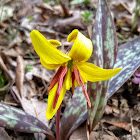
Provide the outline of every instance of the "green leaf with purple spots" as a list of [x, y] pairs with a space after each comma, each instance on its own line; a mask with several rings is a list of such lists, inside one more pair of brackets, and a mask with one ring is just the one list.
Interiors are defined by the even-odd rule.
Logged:
[[[76, 87], [73, 97], [70, 99], [65, 109], [63, 117], [61, 119], [61, 129], [60, 127], [61, 133], [61, 139], [63, 140], [68, 139], [68, 138], [73, 131], [81, 124], [82, 124], [84, 119], [85, 121], [87, 117], [87, 113], [84, 112], [87, 112], [87, 100], [86, 102], [85, 97], [84, 95], [81, 87]], [[85, 114], [86, 116], [83, 115]], [[82, 115], [82, 119], [81, 117]]]
[[49, 139], [53, 140], [55, 139], [52, 132], [48, 129], [46, 125], [41, 122], [41, 121], [30, 115], [21, 110], [4, 104], [0, 103], [0, 127], [4, 127], [4, 128], [13, 130], [22, 132], [31, 133], [42, 133], [46, 134], [46, 135]]
[[[93, 51], [94, 49], [92, 56], [89, 61], [100, 67], [108, 69], [109, 68], [113, 68], [116, 57], [117, 43], [117, 39], [115, 30], [113, 22], [107, 5], [105, 0], [99, 0], [98, 8], [97, 10], [95, 22], [93, 32], [93, 47], [94, 45]], [[72, 131], [76, 128], [84, 121], [87, 116], [86, 111], [82, 111], [81, 114], [79, 111], [86, 107], [85, 99], [83, 95], [84, 94], [80, 94], [80, 89], [82, 88], [77, 88], [79, 89], [78, 93], [74, 93], [74, 96], [69, 103], [64, 113], [64, 117], [62, 117], [62, 126], [65, 128], [61, 128], [61, 134], [63, 139], [68, 137]], [[108, 80], [103, 82], [89, 83], [88, 86], [88, 92], [91, 100], [92, 106], [92, 107], [88, 112], [90, 125], [90, 129], [91, 131], [96, 123], [94, 123], [94, 118], [101, 118], [103, 112], [103, 108], [106, 104], [107, 91], [108, 85]], [[82, 100], [83, 98], [83, 103], [79, 101], [79, 96]], [[76, 113], [76, 106], [79, 109]], [[101, 111], [98, 111], [99, 108], [101, 108]], [[96, 117], [97, 110], [98, 112], [97, 116]], [[75, 103], [77, 105], [75, 106], [74, 106]], [[65, 135], [67, 136], [65, 138], [64, 134]], [[65, 114], [69, 114], [69, 116], [67, 115]], [[84, 107], [83, 108], [79, 108], [82, 107]], [[74, 114], [72, 113], [75, 112]]]
[[108, 94], [108, 98], [112, 96], [125, 82], [129, 79], [136, 70], [139, 66], [140, 68], [140, 38], [136, 38], [138, 39], [135, 39], [127, 43], [124, 43], [126, 44], [120, 46], [119, 48], [117, 57], [116, 62], [114, 66], [114, 68], [121, 67], [122, 67], [122, 69], [118, 74], [111, 78], [111, 80], [109, 86]]
[[[117, 38], [115, 29], [114, 25], [108, 6], [106, 2], [106, 0], [99, 0], [97, 9], [95, 22], [94, 24], [92, 41], [93, 43], [93, 52], [92, 56], [89, 61], [100, 67], [105, 69], [109, 69], [113, 68], [115, 60], [116, 60], [117, 48], [118, 50]], [[101, 81], [94, 83], [89, 82], [88, 85], [88, 91], [92, 106], [91, 108], [88, 108], [88, 115], [89, 127], [89, 131], [92, 131], [95, 126], [100, 119], [104, 111], [104, 108], [106, 104], [107, 98], [108, 82], [107, 80], [105, 81]]]
[[[119, 73], [114, 77], [110, 80], [108, 93], [107, 91], [108, 98], [113, 94], [127, 81], [140, 65], [140, 38], [138, 38], [131, 41], [120, 46], [119, 45], [115, 66], [114, 64], [114, 68], [119, 67], [123, 67], [123, 68], [120, 73]], [[74, 92], [74, 97], [68, 102], [68, 106], [66, 106], [66, 108], [64, 112], [64, 116], [62, 118], [62, 132], [64, 132], [64, 134], [62, 134], [62, 136], [66, 133], [66, 134], [70, 134], [69, 135], [87, 119], [88, 115], [86, 107], [87, 107], [86, 101], [83, 94], [82, 94], [80, 90], [76, 90], [75, 94]], [[83, 111], [75, 113], [74, 120], [73, 122], [73, 114], [70, 118], [71, 114], [75, 111], [75, 108], [80, 108], [78, 109]], [[69, 116], [68, 119], [66, 115], [65, 115], [68, 111], [69, 112]], [[67, 128], [67, 129], [65, 132], [65, 124]], [[82, 87], [77, 87], [80, 88]], [[80, 95], [80, 100], [79, 98]], [[76, 103], [76, 107], [75, 105]], [[63, 138], [65, 138], [64, 136]], [[71, 127], [68, 127], [69, 126]]]

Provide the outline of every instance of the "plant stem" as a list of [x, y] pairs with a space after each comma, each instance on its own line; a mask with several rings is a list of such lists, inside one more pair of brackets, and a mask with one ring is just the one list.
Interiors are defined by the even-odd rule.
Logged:
[[59, 124], [60, 120], [61, 106], [61, 104], [58, 110], [57, 110], [56, 123], [56, 134], [57, 140], [61, 140], [60, 133], [60, 129]]
[[101, 118], [104, 112], [105, 107], [107, 103], [107, 90], [108, 90], [106, 86], [104, 85], [109, 85], [108, 82], [109, 81], [104, 81], [103, 84], [102, 92], [100, 98], [99, 105], [98, 103], [98, 108], [95, 115], [93, 123], [93, 127], [92, 125], [93, 129], [97, 124]]

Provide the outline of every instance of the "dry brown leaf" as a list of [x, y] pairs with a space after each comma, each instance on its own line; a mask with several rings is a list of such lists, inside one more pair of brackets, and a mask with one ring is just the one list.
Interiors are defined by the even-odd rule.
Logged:
[[81, 15], [80, 11], [74, 11], [73, 16], [68, 18], [62, 19], [57, 20], [54, 26], [55, 30], [60, 32], [67, 33], [76, 28], [78, 29], [82, 29], [82, 30], [86, 29], [86, 27], [85, 23], [81, 22]]
[[[23, 87], [24, 87], [22, 91], [22, 97], [19, 96], [17, 87], [15, 86], [13, 86], [13, 90], [16, 95], [18, 98], [20, 102], [22, 107], [25, 111], [26, 112], [34, 116], [40, 120], [47, 126], [48, 126], [48, 121], [46, 117], [47, 102], [41, 101], [34, 97], [33, 99], [33, 95], [36, 94], [38, 94], [36, 93], [38, 92], [31, 88], [31, 87], [30, 83], [24, 83]], [[31, 98], [28, 98], [29, 97]]]
[[106, 140], [119, 140], [117, 137], [105, 134], [100, 135], [102, 134], [99, 132], [91, 132], [89, 139], [90, 140], [101, 140], [99, 139]]
[[4, 129], [0, 127], [0, 139], [3, 140], [11, 140], [11, 139], [7, 133]]
[[107, 121], [103, 121], [106, 123], [119, 127], [126, 130], [126, 131], [130, 131], [131, 128], [129, 123], [126, 122], [122, 123], [113, 122]]
[[16, 62], [17, 60], [16, 74], [16, 85], [18, 89], [20, 96], [22, 96], [23, 85], [24, 77], [24, 61], [22, 57], [23, 56], [18, 56]]
[[27, 1], [29, 2], [24, 2], [22, 5], [21, 11], [20, 9], [17, 14], [17, 18], [19, 18], [19, 19], [27, 15], [31, 12], [33, 3], [32, 1]]
[[105, 111], [104, 113], [107, 114], [112, 114], [113, 112], [113, 110], [111, 106], [107, 105], [106, 104]]
[[31, 79], [32, 81], [33, 76], [37, 77], [46, 81], [46, 82], [50, 82], [50, 81], [54, 74], [54, 71], [50, 71], [46, 69], [40, 64], [36, 65], [35, 68], [34, 66], [32, 70], [28, 71], [25, 75], [26, 80], [30, 81]]
[[86, 122], [84, 123], [73, 132], [70, 137], [69, 140], [88, 140], [88, 138], [86, 126]]

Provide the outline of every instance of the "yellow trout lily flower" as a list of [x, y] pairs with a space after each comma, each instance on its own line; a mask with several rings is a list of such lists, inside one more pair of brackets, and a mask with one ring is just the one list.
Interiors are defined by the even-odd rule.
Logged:
[[72, 86], [72, 95], [74, 92], [75, 86], [79, 86], [81, 85], [83, 89], [83, 92], [87, 101], [89, 107], [91, 107], [91, 103], [87, 93], [87, 91], [84, 84], [88, 81], [95, 82], [109, 79], [110, 78], [117, 74], [121, 69], [122, 68], [112, 69], [103, 69], [91, 63], [85, 62], [90, 58], [93, 49], [92, 42], [76, 29], [69, 34], [69, 35], [67, 39], [68, 42], [74, 42], [72, 47], [68, 55], [61, 52], [55, 47], [60, 46], [61, 46], [61, 42], [54, 40], [47, 40], [41, 33], [36, 30], [33, 30], [30, 35], [35, 50], [40, 57], [41, 64], [47, 69], [52, 70], [59, 68], [58, 69], [50, 84], [49, 90], [48, 103], [46, 115], [47, 119], [51, 119], [59, 108], [62, 102], [64, 96], [66, 92], [66, 90], [69, 90]]

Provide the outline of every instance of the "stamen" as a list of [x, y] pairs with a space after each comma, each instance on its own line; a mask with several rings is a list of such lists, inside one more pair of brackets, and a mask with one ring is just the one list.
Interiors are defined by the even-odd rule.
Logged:
[[[76, 68], [77, 70], [79, 79], [83, 90], [83, 92], [87, 101], [89, 108], [91, 108], [91, 104], [87, 91], [84, 83], [80, 74], [79, 70]], [[76, 67], [76, 66], [75, 65], [75, 67]]]
[[74, 82], [75, 78], [74, 72], [72, 72], [72, 92], [71, 99], [74, 93], [75, 87], [75, 86]]
[[61, 65], [60, 68], [59, 68], [51, 81], [50, 85], [48, 89], [50, 91], [55, 85], [58, 81], [59, 76], [63, 68]]
[[74, 64], [73, 67], [75, 78], [77, 82], [78, 86], [80, 86], [80, 80], [78, 74], [79, 71], [78, 70]]
[[67, 66], [64, 66], [62, 69], [58, 79], [58, 85], [55, 97], [53, 105], [53, 109], [55, 109], [59, 96], [61, 91], [64, 79], [65, 76], [67, 72]]

